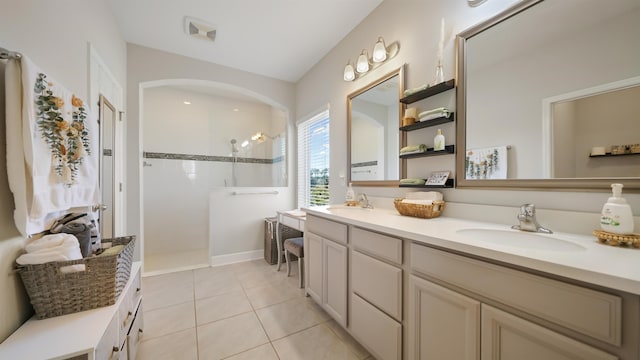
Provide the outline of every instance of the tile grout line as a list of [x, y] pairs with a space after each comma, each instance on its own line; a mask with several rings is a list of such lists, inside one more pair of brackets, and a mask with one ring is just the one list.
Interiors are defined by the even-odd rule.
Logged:
[[200, 346], [198, 336], [198, 327], [197, 316], [196, 295], [196, 291], [195, 270], [191, 270], [192, 274], [193, 294], [193, 299], [194, 321], [195, 338], [196, 342], [196, 359], [198, 359], [199, 360], [200, 356], [199, 352]]

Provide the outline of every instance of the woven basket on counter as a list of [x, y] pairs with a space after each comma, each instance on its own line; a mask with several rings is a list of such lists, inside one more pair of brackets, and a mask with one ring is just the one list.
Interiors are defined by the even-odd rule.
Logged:
[[[17, 265], [17, 271], [21, 277], [38, 319], [43, 319], [82, 311], [115, 304], [115, 302], [129, 279], [135, 245], [135, 235], [110, 239], [103, 239], [102, 243], [111, 242], [112, 246], [125, 245], [119, 252], [111, 255], [94, 256], [76, 260], [51, 262], [43, 264], [23, 265]], [[61, 268], [73, 265], [84, 265], [85, 271], [63, 273]]]
[[435, 200], [431, 205], [419, 204], [403, 203], [402, 200], [404, 199], [394, 199], [394, 205], [396, 209], [401, 215], [422, 218], [434, 218], [440, 216], [444, 210], [445, 206], [445, 202], [441, 200]]

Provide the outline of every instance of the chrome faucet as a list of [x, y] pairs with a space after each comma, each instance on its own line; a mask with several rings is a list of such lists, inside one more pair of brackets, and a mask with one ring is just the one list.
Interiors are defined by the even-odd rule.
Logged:
[[372, 209], [373, 207], [369, 201], [369, 200], [366, 194], [365, 193], [361, 193], [360, 195], [359, 204], [361, 207], [366, 208]]
[[512, 228], [523, 231], [538, 232], [550, 234], [553, 233], [551, 230], [541, 226], [537, 221], [535, 214], [535, 204], [525, 204], [520, 207], [520, 212], [517, 216], [520, 223], [519, 225], [513, 225]]

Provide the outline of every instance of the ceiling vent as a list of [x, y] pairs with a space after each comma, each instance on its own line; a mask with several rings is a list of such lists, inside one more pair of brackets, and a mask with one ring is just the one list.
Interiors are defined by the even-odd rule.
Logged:
[[199, 19], [194, 18], [190, 17], [185, 17], [185, 33], [193, 37], [198, 39], [207, 40], [213, 42], [216, 36], [216, 31], [215, 26]]

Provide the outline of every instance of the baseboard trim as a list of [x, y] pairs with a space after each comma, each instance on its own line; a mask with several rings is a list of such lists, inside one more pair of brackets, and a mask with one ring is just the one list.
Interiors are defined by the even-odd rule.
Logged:
[[222, 255], [214, 256], [210, 257], [210, 265], [211, 267], [226, 265], [235, 263], [261, 259], [264, 257], [264, 251], [264, 249], [256, 250]]

